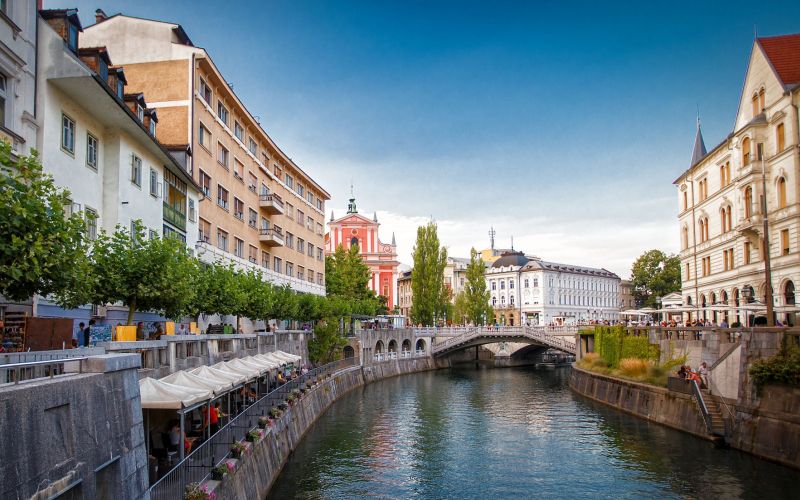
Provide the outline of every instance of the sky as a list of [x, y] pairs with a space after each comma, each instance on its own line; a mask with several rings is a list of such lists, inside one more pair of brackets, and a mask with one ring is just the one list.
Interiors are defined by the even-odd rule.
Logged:
[[644, 251], [655, 248], [674, 254], [679, 246], [677, 189], [672, 183], [689, 165], [698, 109], [707, 148], [717, 144], [731, 131], [755, 33], [764, 36], [800, 32], [800, 2], [668, 2], [594, 2], [236, 1], [45, 1], [45, 8], [78, 7], [84, 26], [94, 23], [94, 9], [180, 23], [195, 44], [206, 49], [245, 104], [283, 151], [330, 193], [326, 217], [344, 215], [352, 186], [360, 212], [370, 216], [377, 211], [381, 239], [387, 243], [395, 232], [400, 262], [410, 264], [417, 227], [433, 219], [451, 256], [468, 256], [470, 248], [488, 248], [490, 226], [496, 230], [496, 248], [514, 248], [550, 261], [605, 268], [628, 278], [632, 262]]

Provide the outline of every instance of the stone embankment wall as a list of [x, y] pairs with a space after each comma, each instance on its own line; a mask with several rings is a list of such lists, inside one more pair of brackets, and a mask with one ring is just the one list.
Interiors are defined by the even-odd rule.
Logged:
[[432, 358], [413, 358], [382, 362], [363, 367], [354, 367], [326, 380], [312, 389], [295, 406], [291, 407], [260, 442], [254, 444], [250, 454], [238, 461], [235, 472], [226, 476], [221, 482], [210, 481], [209, 484], [220, 500], [236, 499], [245, 500], [264, 498], [282, 469], [289, 456], [315, 421], [339, 398], [350, 391], [369, 383], [394, 376], [436, 369]]
[[38, 379], [0, 387], [0, 499], [47, 499], [62, 495], [66, 498], [139, 498], [148, 486], [146, 453], [138, 382], [139, 356], [113, 354], [93, 357], [84, 362], [83, 373]]
[[[732, 447], [772, 461], [800, 469], [800, 389], [780, 386], [766, 386], [760, 393], [760, 397], [755, 404], [729, 404], [730, 411], [721, 407], [726, 429], [725, 441]], [[630, 414], [686, 432], [705, 439], [710, 439], [696, 403], [690, 395], [593, 373], [573, 366], [570, 377], [570, 387], [577, 393]], [[715, 398], [719, 403], [722, 398]]]

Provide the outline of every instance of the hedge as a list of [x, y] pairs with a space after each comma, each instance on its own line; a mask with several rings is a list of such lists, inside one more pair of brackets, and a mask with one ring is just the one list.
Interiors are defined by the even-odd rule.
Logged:
[[658, 344], [650, 344], [648, 336], [636, 336], [628, 335], [625, 329], [620, 326], [596, 326], [594, 332], [594, 339], [595, 351], [613, 368], [618, 368], [620, 360], [628, 358], [634, 358], [657, 361], [661, 357]]

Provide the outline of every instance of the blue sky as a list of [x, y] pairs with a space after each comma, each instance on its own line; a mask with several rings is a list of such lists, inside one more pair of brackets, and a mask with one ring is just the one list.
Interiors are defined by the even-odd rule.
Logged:
[[467, 256], [470, 247], [487, 248], [489, 226], [495, 226], [498, 246], [508, 247], [513, 234], [515, 248], [550, 260], [607, 268], [626, 278], [633, 260], [646, 249], [678, 250], [677, 197], [672, 181], [688, 166], [693, 141], [696, 110], [699, 105], [706, 145], [712, 147], [731, 130], [755, 29], [763, 36], [800, 31], [800, 2], [637, 2], [608, 4], [601, 2], [352, 2], [294, 1], [240, 2], [144, 1], [69, 2], [45, 0], [45, 8], [79, 7], [84, 24], [91, 24], [95, 9], [181, 23], [195, 44], [207, 49], [238, 94], [283, 149], [333, 195], [326, 212], [344, 213], [352, 179], [359, 208], [370, 215], [377, 210], [383, 241], [396, 232], [401, 262], [410, 263], [416, 227], [433, 217], [440, 224], [440, 237], [454, 255]]

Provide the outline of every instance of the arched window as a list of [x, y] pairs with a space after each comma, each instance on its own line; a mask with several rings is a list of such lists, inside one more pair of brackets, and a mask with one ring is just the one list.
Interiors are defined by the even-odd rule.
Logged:
[[753, 212], [753, 205], [752, 207], [753, 199], [753, 194], [752, 187], [748, 186], [745, 190], [744, 197], [744, 206], [745, 218], [748, 219], [752, 216]]
[[727, 231], [733, 230], [732, 229], [732, 206], [728, 205], [725, 210], [725, 216]]
[[762, 87], [759, 92], [759, 112], [764, 111], [766, 106], [765, 103], [765, 88]]
[[496, 297], [492, 297], [492, 305], [493, 307], [497, 305], [497, 301]]
[[515, 302], [514, 297], [514, 295], [511, 295], [510, 298], [510, 305], [513, 306], [514, 306]]
[[699, 223], [699, 229], [701, 243], [705, 241], [705, 223], [704, 218], [700, 218]]
[[779, 123], [776, 128], [776, 145], [778, 153], [785, 149], [785, 128], [783, 123]]
[[357, 237], [352, 237], [350, 243], [351, 247], [353, 246], [357, 246], [359, 245], [359, 241]]
[[755, 116], [759, 114], [759, 104], [758, 93], [754, 93], [751, 99], [752, 112], [753, 116]]
[[742, 161], [744, 166], [750, 165], [751, 161], [751, 148], [750, 139], [747, 137], [745, 137], [742, 142]]
[[720, 210], [721, 230], [722, 234], [728, 231], [729, 229], [727, 226], [725, 209], [723, 206]]
[[682, 249], [685, 249], [684, 250], [688, 248], [688, 227], [684, 226], [682, 230]]
[[786, 189], [786, 181], [784, 177], [779, 177], [777, 184], [778, 200], [778, 204], [779, 208], [785, 208], [787, 204]]

